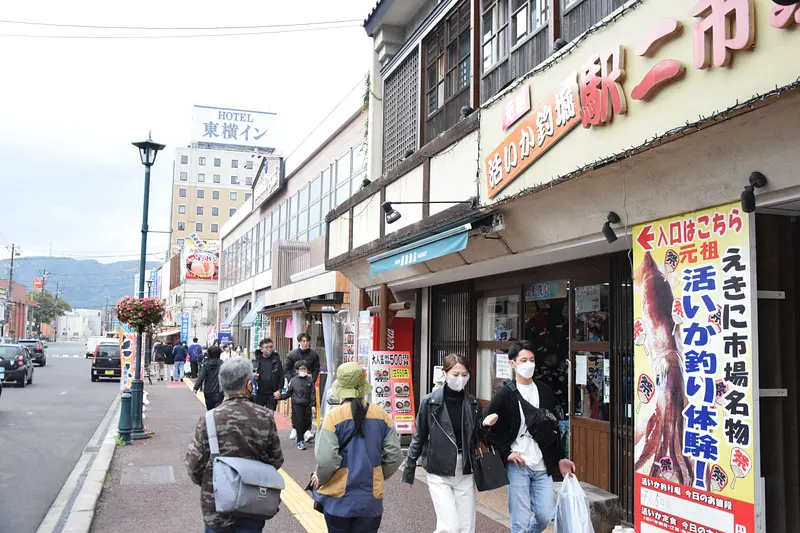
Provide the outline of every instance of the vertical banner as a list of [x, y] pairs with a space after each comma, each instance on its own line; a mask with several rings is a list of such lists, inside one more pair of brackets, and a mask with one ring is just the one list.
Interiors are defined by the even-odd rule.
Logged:
[[371, 354], [369, 371], [370, 379], [373, 389], [372, 396], [374, 402], [392, 416], [398, 434], [413, 434], [415, 422], [415, 410], [412, 373], [410, 352], [388, 351], [373, 351]]
[[136, 336], [132, 334], [130, 328], [126, 327], [118, 326], [117, 331], [119, 340], [121, 372], [120, 385], [120, 391], [123, 392], [131, 388], [131, 383], [135, 376], [136, 342]]
[[751, 298], [751, 264], [748, 216], [734, 203], [634, 227], [634, 363], [637, 403], [635, 414], [635, 528], [639, 533], [674, 532], [753, 533], [756, 474], [755, 424], [752, 343], [754, 311]]
[[180, 338], [182, 342], [188, 342], [189, 335], [190, 321], [190, 312], [185, 311], [181, 313]]

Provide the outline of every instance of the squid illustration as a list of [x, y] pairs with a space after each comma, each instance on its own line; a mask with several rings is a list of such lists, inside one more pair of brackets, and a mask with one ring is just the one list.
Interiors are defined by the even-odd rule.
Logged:
[[694, 480], [693, 460], [683, 455], [684, 410], [688, 403], [685, 391], [684, 368], [682, 349], [678, 339], [680, 334], [672, 317], [673, 292], [669, 282], [648, 251], [636, 272], [634, 282], [636, 291], [642, 296], [642, 319], [646, 336], [643, 344], [649, 360], [655, 385], [655, 411], [651, 416], [644, 431], [636, 433], [636, 444], [635, 471], [642, 469], [650, 459], [654, 459], [648, 475], [655, 477], [666, 477], [667, 472], [661, 472], [661, 463], [672, 464], [668, 479], [682, 485], [691, 485]]

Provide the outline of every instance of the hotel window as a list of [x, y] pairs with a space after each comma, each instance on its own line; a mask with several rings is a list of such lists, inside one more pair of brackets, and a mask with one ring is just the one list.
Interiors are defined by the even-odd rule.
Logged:
[[218, 224], [211, 224], [211, 232], [214, 233], [218, 233], [219, 229], [219, 228]]
[[181, 158], [181, 164], [188, 164], [188, 156], [186, 155], [182, 155]]
[[220, 198], [220, 191], [216, 190], [215, 190], [213, 191], [212, 192], [212, 199], [217, 200]]
[[248, 193], [245, 193], [245, 200], [249, 200], [251, 198], [252, 194], [250, 192], [246, 192]]
[[217, 207], [212, 207], [212, 213], [211, 211], [212, 216], [219, 216], [219, 208]]
[[187, 181], [188, 179], [188, 173], [186, 172], [180, 172], [179, 177], [180, 181]]
[[179, 191], [179, 197], [186, 197], [187, 195], [187, 189], [185, 188], [180, 188]]
[[238, 160], [233, 159], [231, 162], [231, 168], [238, 168]]
[[176, 242], [177, 246], [182, 249], [184, 247], [185, 241], [184, 239], [177, 239]]
[[231, 176], [231, 184], [234, 185], [238, 185], [238, 177], [234, 175], [235, 176]]
[[181, 214], [185, 214], [186, 212], [186, 205], [182, 204], [178, 206], [178, 213]]
[[245, 168], [248, 169], [253, 169], [253, 161], [251, 160], [245, 162]]
[[237, 199], [237, 193], [236, 191], [232, 191], [231, 193], [230, 191], [230, 200], [232, 201], [236, 201]]
[[185, 229], [185, 222], [180, 221], [177, 223], [177, 227], [178, 231], [184, 231]]
[[230, 208], [229, 211], [229, 217], [230, 217], [234, 216], [236, 212], [236, 208]]
[[199, 157], [198, 160], [198, 165], [201, 166], [205, 166], [206, 162], [206, 158], [204, 157]]
[[214, 161], [214, 166], [217, 167], [221, 167], [221, 159], [219, 158], [215, 158]]
[[246, 177], [246, 185], [251, 186], [253, 182], [253, 178], [251, 176], [247, 176], [249, 177]]
[[203, 231], [203, 224], [201, 223], [196, 223], [196, 230], [194, 231], [201, 232]]
[[199, 215], [203, 215], [203, 206], [198, 205], [196, 208], [196, 214]]
[[214, 174], [213, 177], [213, 183], [220, 183], [221, 179], [221, 176], [218, 174]]
[[205, 182], [205, 174], [201, 173], [199, 173], [198, 176], [198, 182], [202, 182], [201, 183]]
[[508, 33], [509, 21], [508, 0], [496, 0], [492, 2], [484, 2], [482, 18], [482, 33], [481, 35], [483, 68], [484, 72], [505, 58], [508, 53]]
[[204, 190], [202, 189], [198, 189], [197, 192], [197, 198], [204, 198]]

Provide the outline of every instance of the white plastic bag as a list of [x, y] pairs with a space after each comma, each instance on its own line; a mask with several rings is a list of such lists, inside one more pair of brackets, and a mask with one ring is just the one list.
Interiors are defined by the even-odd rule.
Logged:
[[573, 475], [564, 479], [560, 490], [558, 494], [554, 533], [595, 533], [590, 518], [590, 509], [588, 500], [576, 477]]

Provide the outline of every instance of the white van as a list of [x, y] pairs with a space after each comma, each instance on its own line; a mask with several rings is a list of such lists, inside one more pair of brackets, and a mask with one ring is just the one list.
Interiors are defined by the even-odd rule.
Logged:
[[104, 341], [109, 339], [103, 336], [92, 336], [87, 339], [86, 348], [86, 358], [90, 358], [94, 356], [95, 350], [98, 344]]

